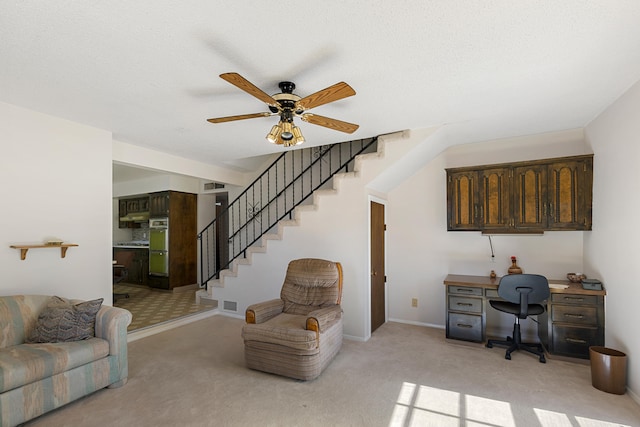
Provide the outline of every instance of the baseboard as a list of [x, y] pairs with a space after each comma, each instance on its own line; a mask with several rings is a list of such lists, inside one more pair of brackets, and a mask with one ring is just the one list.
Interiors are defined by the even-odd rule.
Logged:
[[212, 309], [191, 315], [182, 317], [175, 320], [171, 320], [133, 331], [127, 334], [127, 342], [131, 342], [181, 326], [220, 314], [218, 309]]
[[427, 323], [414, 321], [405, 320], [401, 319], [389, 318], [388, 321], [393, 322], [412, 325], [432, 328], [439, 329], [446, 329], [445, 325]]

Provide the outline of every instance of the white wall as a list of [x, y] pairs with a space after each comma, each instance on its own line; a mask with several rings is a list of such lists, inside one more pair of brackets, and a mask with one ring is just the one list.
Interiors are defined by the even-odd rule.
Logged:
[[[446, 168], [576, 155], [588, 153], [581, 130], [555, 133], [450, 147], [396, 188], [389, 192], [387, 210], [387, 264], [389, 317], [394, 320], [443, 327], [446, 322], [444, 277], [448, 274], [488, 275], [492, 269], [500, 276], [506, 274], [512, 254], [517, 257], [519, 266], [526, 272], [542, 274], [550, 278], [563, 279], [568, 271], [583, 271], [582, 256], [583, 232], [547, 232], [541, 236], [496, 235], [491, 237], [496, 263], [491, 262], [490, 238], [478, 232], [447, 232], [446, 215]], [[513, 319], [488, 311], [488, 332], [506, 334], [512, 330]], [[411, 298], [418, 298], [418, 308], [411, 307]]]
[[[111, 134], [106, 131], [82, 125], [0, 102], [0, 138], [3, 144], [3, 154], [0, 158], [0, 198], [2, 202], [2, 220], [0, 224], [0, 269], [2, 273], [0, 293], [4, 295], [19, 294], [54, 294], [70, 298], [89, 299], [103, 297], [108, 305], [112, 300], [111, 234], [112, 220], [111, 176]], [[37, 244], [52, 236], [80, 246], [69, 248], [65, 258], [60, 258], [60, 249], [30, 249], [24, 262], [20, 260], [19, 251], [8, 246], [18, 243]]]
[[606, 346], [625, 352], [628, 357], [628, 387], [634, 392], [636, 400], [640, 402], [640, 335], [637, 330], [637, 318], [640, 289], [633, 267], [640, 256], [640, 229], [637, 225], [640, 208], [640, 146], [638, 139], [640, 132], [640, 121], [637, 116], [640, 109], [640, 81], [591, 123], [586, 129], [586, 137], [594, 152], [594, 204], [593, 231], [585, 237], [585, 269], [587, 274], [601, 278], [607, 290], [606, 303]]
[[212, 297], [219, 300], [219, 308], [224, 305], [223, 301], [237, 302], [237, 315], [243, 316], [246, 308], [249, 304], [279, 297], [289, 260], [306, 257], [322, 258], [340, 262], [343, 268], [344, 280], [342, 305], [344, 313], [344, 334], [349, 337], [364, 340], [370, 336], [369, 309], [370, 305], [369, 228], [369, 204], [371, 194], [380, 195], [366, 187], [377, 174], [406, 154], [407, 150], [420, 142], [419, 138], [412, 138], [408, 135], [399, 134], [380, 138], [379, 143], [382, 147], [381, 154], [366, 155], [367, 160], [356, 166], [357, 171], [335, 179], [336, 193], [331, 190], [317, 192], [314, 196], [315, 209], [304, 207], [295, 210], [299, 226], [283, 227], [283, 240], [268, 240], [266, 253], [256, 253], [251, 256], [251, 265], [239, 265], [237, 277], [224, 277], [224, 288], [213, 288]]
[[242, 186], [247, 184], [248, 174], [244, 174], [224, 167], [214, 166], [149, 149], [113, 140], [112, 151], [113, 161], [127, 165], [143, 167], [177, 174], [181, 175], [194, 177]]

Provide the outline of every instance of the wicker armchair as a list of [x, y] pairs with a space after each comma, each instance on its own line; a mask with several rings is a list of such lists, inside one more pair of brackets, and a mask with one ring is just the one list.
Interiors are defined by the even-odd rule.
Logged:
[[342, 292], [342, 270], [341, 263], [318, 259], [298, 259], [289, 263], [280, 298], [251, 305], [246, 309], [246, 323], [243, 328], [242, 335], [244, 339], [246, 364], [249, 368], [302, 380], [310, 380], [318, 377], [339, 351], [342, 345], [343, 325], [340, 303]]

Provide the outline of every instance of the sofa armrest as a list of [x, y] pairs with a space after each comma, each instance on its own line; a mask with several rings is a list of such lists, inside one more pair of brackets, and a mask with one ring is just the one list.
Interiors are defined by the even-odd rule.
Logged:
[[306, 324], [306, 329], [316, 331], [316, 340], [319, 344], [319, 335], [327, 326], [331, 324], [342, 315], [342, 309], [340, 305], [335, 305], [326, 307], [310, 312], [307, 317]]
[[284, 301], [280, 299], [275, 299], [271, 300], [250, 305], [246, 310], [245, 317], [246, 323], [251, 323], [256, 324], [263, 323], [281, 313], [282, 313], [284, 306]]
[[127, 310], [121, 308], [103, 305], [97, 313], [95, 325], [95, 336], [109, 341], [109, 356], [116, 356], [118, 365], [119, 375], [118, 380], [125, 382], [128, 375], [127, 331], [128, 326], [132, 320], [132, 314]]

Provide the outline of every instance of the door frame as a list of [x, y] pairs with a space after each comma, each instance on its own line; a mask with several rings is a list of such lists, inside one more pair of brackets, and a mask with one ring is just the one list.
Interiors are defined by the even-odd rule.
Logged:
[[[371, 250], [371, 203], [374, 202], [382, 205], [384, 210], [385, 224], [386, 226], [387, 210], [388, 201], [379, 197], [378, 197], [369, 194], [367, 202], [367, 222], [368, 226], [367, 241], [367, 298], [366, 323], [365, 340], [368, 340], [371, 336], [371, 306], [372, 302], [371, 291], [372, 286], [371, 273], [372, 269]], [[388, 320], [389, 294], [387, 281], [385, 280], [384, 288], [385, 302], [385, 324]], [[385, 276], [387, 269], [387, 244], [388, 240], [385, 234], [384, 245], [384, 260]]]

